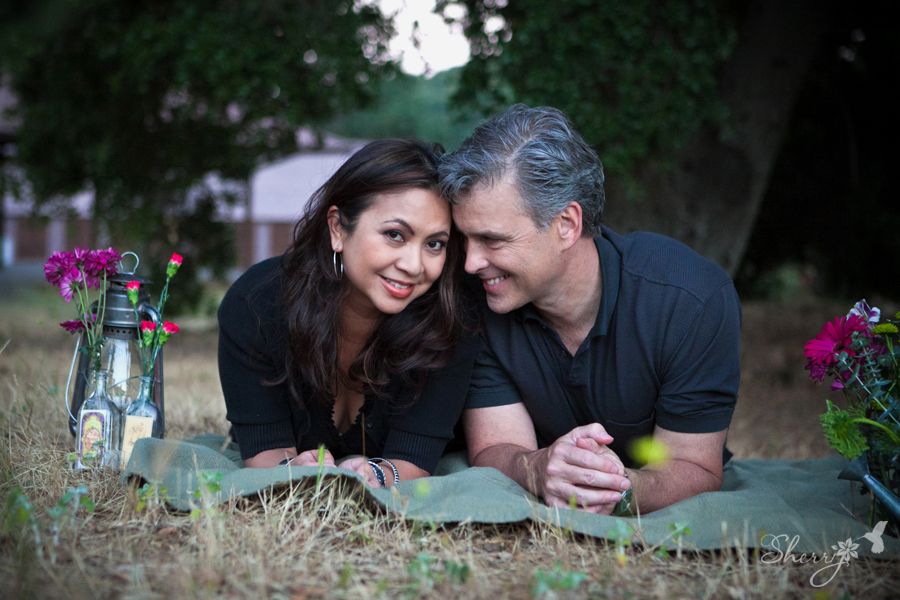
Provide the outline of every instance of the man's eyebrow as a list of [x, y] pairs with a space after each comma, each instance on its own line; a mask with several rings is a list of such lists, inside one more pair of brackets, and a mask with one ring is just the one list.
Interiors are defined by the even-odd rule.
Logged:
[[505, 240], [509, 240], [510, 236], [507, 234], [490, 230], [481, 230], [467, 233], [467, 237], [475, 237], [485, 239]]

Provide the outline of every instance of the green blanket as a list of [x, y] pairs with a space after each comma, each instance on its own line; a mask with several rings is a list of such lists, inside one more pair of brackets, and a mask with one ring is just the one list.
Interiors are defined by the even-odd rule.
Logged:
[[[851, 537], [858, 542], [860, 555], [870, 554], [873, 545], [862, 536], [872, 529], [852, 515], [866, 515], [869, 497], [860, 495], [857, 487], [836, 478], [845, 463], [840, 457], [800, 461], [768, 460], [732, 460], [726, 467], [722, 491], [703, 494], [639, 518], [619, 518], [548, 507], [497, 470], [486, 468], [468, 468], [463, 456], [453, 455], [444, 458], [434, 477], [401, 483], [396, 490], [367, 488], [357, 475], [333, 468], [322, 469], [323, 477], [346, 477], [380, 505], [406, 519], [439, 523], [509, 523], [530, 520], [548, 523], [583, 534], [603, 538], [631, 536], [650, 545], [674, 546], [673, 530], [686, 526], [691, 533], [682, 536], [683, 547], [700, 550], [734, 547], [765, 548], [781, 552], [834, 554], [832, 546]], [[223, 437], [208, 435], [186, 441], [146, 439], [138, 441], [123, 477], [156, 482], [167, 489], [167, 502], [175, 509], [186, 511], [196, 506], [196, 491], [202, 474], [215, 473], [220, 487], [211, 501], [223, 501], [232, 496], [252, 496], [260, 491], [319, 476], [320, 468], [283, 466], [267, 469], [243, 468], [236, 447], [226, 445]], [[883, 557], [900, 556], [900, 540], [885, 535]]]

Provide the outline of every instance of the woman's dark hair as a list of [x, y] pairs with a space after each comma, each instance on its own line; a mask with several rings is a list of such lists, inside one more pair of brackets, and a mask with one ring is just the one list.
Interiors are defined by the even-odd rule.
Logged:
[[[351, 156], [312, 196], [303, 215], [295, 225], [292, 245], [285, 254], [282, 265], [285, 275], [282, 302], [288, 325], [288, 351], [286, 355], [284, 377], [295, 400], [302, 399], [299, 386], [302, 381], [320, 402], [335, 394], [338, 381], [338, 344], [339, 310], [347, 291], [347, 281], [335, 273], [327, 217], [329, 206], [338, 207], [342, 227], [352, 234], [360, 216], [372, 203], [378, 194], [416, 188], [439, 192], [437, 162], [443, 151], [441, 147], [416, 140], [386, 139], [371, 142]], [[348, 371], [349, 380], [376, 394], [382, 394], [393, 376], [421, 391], [427, 371], [446, 364], [461, 327], [459, 292], [462, 272], [462, 246], [459, 234], [452, 230], [442, 273], [429, 290], [399, 313], [384, 317]]]

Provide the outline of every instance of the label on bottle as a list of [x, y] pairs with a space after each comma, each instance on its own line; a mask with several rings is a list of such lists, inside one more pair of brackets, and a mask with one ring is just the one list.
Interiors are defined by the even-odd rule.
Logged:
[[104, 439], [109, 430], [108, 426], [110, 415], [108, 410], [81, 410], [78, 431], [78, 445], [77, 449], [80, 460], [83, 466], [94, 466], [99, 465], [108, 447], [109, 440]]
[[128, 462], [134, 446], [137, 440], [142, 438], [151, 437], [154, 419], [150, 417], [145, 417], [129, 415], [125, 417], [125, 421], [122, 442], [122, 447], [121, 466], [124, 469]]

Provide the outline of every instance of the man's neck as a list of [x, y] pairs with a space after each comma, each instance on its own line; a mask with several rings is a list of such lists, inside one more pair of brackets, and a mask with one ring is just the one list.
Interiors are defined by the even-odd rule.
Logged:
[[559, 335], [569, 352], [574, 355], [580, 345], [587, 336], [596, 321], [602, 295], [602, 280], [599, 255], [595, 244], [592, 238], [580, 238], [576, 244], [566, 251], [559, 275], [553, 285], [553, 291], [544, 298], [534, 302], [535, 308], [551, 325]]

